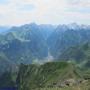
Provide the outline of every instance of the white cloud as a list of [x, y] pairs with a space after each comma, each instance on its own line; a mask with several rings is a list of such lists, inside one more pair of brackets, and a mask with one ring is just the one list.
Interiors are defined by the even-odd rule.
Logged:
[[[32, 22], [43, 23], [52, 23], [52, 24], [67, 23], [73, 22], [84, 23], [89, 24], [90, 22], [90, 18], [89, 20], [90, 14], [90, 10], [89, 12], [90, 5], [90, 1], [88, 0], [8, 0], [8, 1], [7, 5], [6, 3], [4, 4], [0, 4], [0, 24], [12, 25], [16, 25], [21, 24]], [[87, 9], [87, 13], [85, 12], [84, 12], [84, 8], [86, 12]], [[82, 10], [83, 12], [81, 12]]]

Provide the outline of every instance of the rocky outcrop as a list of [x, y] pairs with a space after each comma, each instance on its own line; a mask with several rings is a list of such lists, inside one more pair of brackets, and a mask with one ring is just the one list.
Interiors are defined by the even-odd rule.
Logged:
[[63, 81], [58, 82], [54, 82], [46, 87], [50, 88], [55, 87], [56, 87], [60, 88], [73, 86], [83, 84], [87, 82], [88, 82], [88, 80], [82, 79], [78, 79], [76, 80], [72, 78], [73, 79], [67, 79]]

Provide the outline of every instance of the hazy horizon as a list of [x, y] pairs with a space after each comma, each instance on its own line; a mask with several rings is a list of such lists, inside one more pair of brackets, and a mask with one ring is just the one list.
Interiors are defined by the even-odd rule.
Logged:
[[56, 24], [54, 25], [61, 24], [67, 24], [75, 22], [75, 23], [82, 24], [89, 24], [90, 22], [90, 0], [0, 0], [0, 25], [6, 26], [10, 25], [8, 26], [14, 26], [21, 25], [34, 22], [38, 24]]

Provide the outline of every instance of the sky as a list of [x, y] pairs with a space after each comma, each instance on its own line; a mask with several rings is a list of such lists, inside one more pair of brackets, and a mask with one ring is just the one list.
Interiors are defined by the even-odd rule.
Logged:
[[80, 24], [90, 24], [90, 0], [0, 0], [0, 25], [10, 25], [8, 26], [15, 25], [20, 25], [34, 22], [38, 24], [62, 24], [75, 23], [73, 22]]

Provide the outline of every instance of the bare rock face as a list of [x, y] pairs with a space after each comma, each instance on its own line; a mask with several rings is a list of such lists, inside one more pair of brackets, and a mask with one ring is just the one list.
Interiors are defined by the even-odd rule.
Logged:
[[81, 79], [77, 79], [77, 80], [72, 78], [71, 79], [67, 79], [63, 81], [57, 82], [53, 82], [53, 83], [48, 85], [47, 87], [50, 88], [56, 87], [61, 88], [67, 87], [76, 86], [81, 84], [85, 84], [85, 83], [89, 81], [87, 80]]
[[64, 84], [67, 86], [74, 86], [72, 85], [76, 84], [76, 80], [74, 79], [68, 79], [64, 81]]

